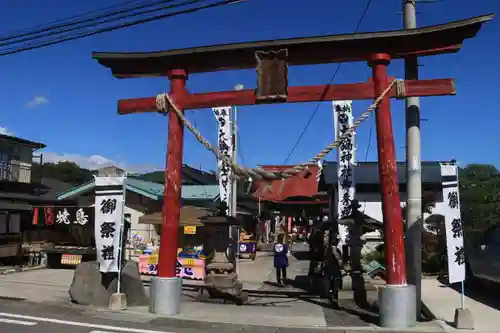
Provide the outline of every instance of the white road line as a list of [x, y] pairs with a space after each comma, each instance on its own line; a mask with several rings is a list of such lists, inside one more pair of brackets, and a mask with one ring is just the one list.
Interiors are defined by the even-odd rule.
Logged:
[[35, 322], [23, 321], [10, 319], [4, 318], [0, 318], [0, 323], [14, 324], [28, 326], [33, 326], [38, 324]]
[[[138, 333], [173, 333], [175, 332], [160, 331], [132, 328], [114, 326], [108, 325], [104, 325], [94, 324], [82, 322], [63, 320], [41, 317], [21, 315], [20, 314], [6, 313], [0, 312], [0, 317], [12, 318], [29, 320], [57, 324], [84, 327], [106, 330], [117, 332]], [[0, 319], [4, 320], [8, 320], [6, 319], [0, 318]]]

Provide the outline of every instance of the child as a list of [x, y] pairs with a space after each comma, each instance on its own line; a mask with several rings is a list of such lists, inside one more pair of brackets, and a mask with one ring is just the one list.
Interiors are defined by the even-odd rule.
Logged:
[[276, 278], [277, 282], [280, 286], [284, 286], [287, 282], [287, 275], [288, 259], [289, 249], [288, 245], [283, 242], [283, 234], [278, 235], [278, 239], [274, 246], [274, 266], [276, 270]]

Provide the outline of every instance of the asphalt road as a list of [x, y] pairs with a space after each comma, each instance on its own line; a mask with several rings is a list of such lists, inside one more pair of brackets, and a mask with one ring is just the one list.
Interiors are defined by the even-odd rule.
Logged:
[[0, 313], [0, 331], [12, 333], [65, 333], [69, 331], [73, 333], [108, 333], [119, 332], [142, 333], [164, 333], [164, 331], [126, 326], [115, 326], [114, 323], [106, 324], [93, 322], [88, 320], [82, 321], [77, 321], [70, 318], [66, 320], [60, 320], [45, 316], [41, 317], [10, 313]]
[[[145, 315], [138, 316], [131, 313], [115, 313], [94, 311], [82, 308], [78, 308], [74, 305], [62, 305], [35, 303], [20, 300], [4, 299], [0, 298], [0, 332], [11, 333], [113, 333], [121, 332], [126, 333], [240, 333], [244, 331], [255, 333], [303, 333], [303, 328], [283, 328], [216, 323], [200, 322], [179, 319], [161, 318]], [[315, 333], [325, 333], [327, 330], [315, 329]], [[328, 333], [339, 333], [339, 331], [328, 331]], [[367, 333], [362, 330], [356, 333]]]
[[83, 310], [75, 309], [68, 307], [38, 304], [29, 303], [20, 301], [0, 300], [0, 332], [17, 333], [112, 333], [120, 332], [131, 333], [165, 333], [169, 332], [174, 333], [174, 330], [164, 330], [149, 323], [131, 322], [98, 318], [87, 315], [85, 315]]

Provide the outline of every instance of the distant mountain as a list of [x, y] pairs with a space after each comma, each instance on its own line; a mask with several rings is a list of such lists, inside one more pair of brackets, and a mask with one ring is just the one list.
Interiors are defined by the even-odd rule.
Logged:
[[[60, 162], [56, 163], [45, 163], [41, 166], [37, 163], [33, 163], [33, 173], [44, 178], [50, 178], [74, 185], [78, 185], [89, 181], [93, 179], [93, 175], [96, 174], [96, 170], [90, 170], [83, 168], [72, 162]], [[183, 165], [182, 175], [183, 179], [183, 184], [194, 185], [213, 185], [218, 183], [216, 175], [214, 172], [207, 172], [193, 168], [187, 165]], [[129, 174], [130, 177], [157, 183], [164, 183], [164, 171], [155, 171], [150, 173], [140, 174]]]

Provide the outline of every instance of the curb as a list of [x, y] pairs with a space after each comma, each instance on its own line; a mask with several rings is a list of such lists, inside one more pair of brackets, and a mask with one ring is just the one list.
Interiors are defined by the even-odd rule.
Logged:
[[0, 275], [4, 275], [22, 272], [25, 272], [34, 271], [47, 268], [46, 266], [34, 266], [32, 267], [19, 267], [2, 270], [0, 271]]
[[178, 318], [166, 315], [159, 315], [131, 310], [117, 311], [104, 308], [95, 308], [84, 311], [84, 314], [95, 316], [102, 319], [113, 320], [137, 321], [132, 319], [134, 317], [140, 317], [145, 319], [150, 324], [166, 330], [171, 329], [175, 329], [179, 330], [186, 329], [197, 329], [206, 332], [218, 331], [221, 332], [238, 333], [242, 331], [248, 331], [262, 333], [275, 333], [280, 332], [285, 333], [303, 333], [305, 331], [309, 333], [411, 333], [443, 333], [448, 332], [439, 322], [436, 328], [421, 327], [417, 327], [402, 329], [394, 329], [379, 327], [374, 325], [366, 326], [288, 326], [262, 325], [249, 325], [245, 324]]

